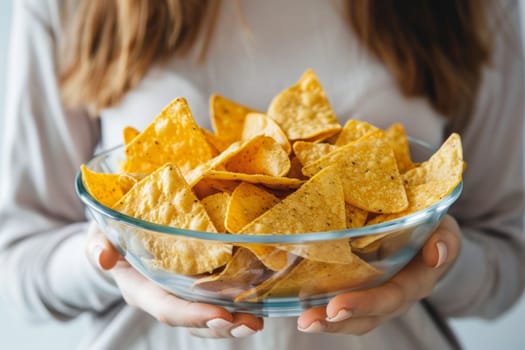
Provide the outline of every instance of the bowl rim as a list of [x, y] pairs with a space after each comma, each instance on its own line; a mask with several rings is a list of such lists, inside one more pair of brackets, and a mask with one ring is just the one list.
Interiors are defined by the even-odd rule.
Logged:
[[[356, 228], [318, 232], [309, 232], [298, 234], [237, 234], [206, 232], [166, 226], [149, 222], [121, 213], [102, 204], [89, 194], [83, 183], [80, 169], [75, 176], [75, 188], [77, 195], [87, 207], [110, 219], [119, 221], [138, 229], [145, 229], [154, 233], [226, 243], [251, 243], [255, 244], [278, 243], [304, 243], [367, 236], [405, 228], [422, 221], [436, 212], [441, 212], [448, 209], [459, 197], [463, 188], [463, 180], [447, 195], [433, 205], [399, 218], [381, 223]], [[96, 154], [86, 163], [88, 164], [111, 153], [125, 146], [119, 145]], [[432, 150], [436, 148], [422, 141], [408, 137], [410, 143]]]

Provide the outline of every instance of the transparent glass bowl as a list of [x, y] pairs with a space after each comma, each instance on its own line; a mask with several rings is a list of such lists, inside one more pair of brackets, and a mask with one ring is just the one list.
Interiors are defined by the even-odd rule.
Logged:
[[[129, 263], [142, 274], [165, 289], [184, 299], [220, 305], [232, 311], [249, 313], [265, 317], [296, 316], [308, 308], [327, 304], [331, 297], [346, 291], [368, 288], [382, 284], [393, 276], [411, 260], [438, 225], [448, 209], [459, 196], [462, 190], [462, 183], [439, 202], [425, 209], [395, 220], [365, 227], [329, 232], [308, 233], [296, 235], [237, 235], [200, 232], [153, 224], [117, 212], [97, 202], [85, 189], [80, 171], [76, 179], [76, 188], [78, 195], [87, 208], [90, 215], [98, 224], [109, 240]], [[385, 237], [375, 242], [367, 249], [352, 251], [377, 272], [360, 278], [336, 269], [331, 273], [331, 265], [316, 266], [313, 270], [303, 269], [303, 276], [296, 277], [295, 287], [286, 292], [286, 281], [280, 293], [264, 293], [265, 289], [257, 290], [256, 286], [268, 279], [278, 281], [280, 276], [290, 273], [302, 259], [292, 254], [288, 254], [288, 270], [275, 272], [251, 261], [238, 270], [239, 279], [233, 282], [195, 284], [206, 275], [191, 276], [182, 275], [163, 269], [152, 263], [153, 256], [144, 245], [144, 237], [180, 240], [198, 241], [207, 245], [220, 244], [236, 247], [251, 244], [274, 246], [305, 246], [337, 241], [339, 242], [376, 234], [385, 234]], [[117, 171], [119, 160], [124, 159], [123, 147], [119, 146], [95, 156], [87, 165], [92, 171], [111, 173]], [[417, 162], [427, 160], [435, 150], [424, 143], [410, 139], [411, 157]], [[239, 299], [239, 293], [252, 296]]]

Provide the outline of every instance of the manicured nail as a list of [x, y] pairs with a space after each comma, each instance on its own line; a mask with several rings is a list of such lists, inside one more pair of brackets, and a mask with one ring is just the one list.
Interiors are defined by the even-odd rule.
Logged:
[[325, 328], [320, 321], [315, 321], [306, 328], [305, 329], [298, 327], [298, 330], [303, 332], [310, 333], [316, 333], [323, 332]]
[[351, 317], [352, 315], [352, 310], [342, 309], [338, 311], [338, 313], [333, 317], [327, 317], [326, 320], [330, 322], [338, 322], [343, 321]]
[[241, 325], [231, 330], [230, 333], [233, 337], [239, 338], [248, 336], [252, 335], [256, 333], [256, 331], [251, 329], [248, 327], [244, 325]]
[[208, 326], [207, 327], [215, 330], [219, 330], [228, 328], [234, 325], [233, 324], [233, 323], [221, 318], [217, 318], [209, 320], [206, 324]]
[[446, 246], [444, 242], [438, 241], [436, 244], [436, 245], [438, 252], [438, 261], [434, 267], [434, 268], [438, 268], [442, 266], [446, 260], [448, 255], [448, 251]]
[[105, 270], [102, 266], [100, 262], [100, 260], [103, 250], [104, 252], [104, 247], [100, 246], [101, 245], [96, 245], [94, 248], [94, 259], [97, 265], [101, 270]]

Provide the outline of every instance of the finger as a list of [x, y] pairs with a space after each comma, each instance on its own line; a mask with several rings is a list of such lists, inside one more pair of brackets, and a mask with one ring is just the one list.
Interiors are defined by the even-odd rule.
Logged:
[[114, 267], [118, 260], [122, 258], [118, 251], [113, 246], [105, 237], [101, 230], [100, 230], [96, 224], [92, 223], [88, 230], [87, 246], [86, 248], [88, 257], [91, 262], [102, 269], [108, 270]]
[[207, 338], [238, 338], [250, 336], [255, 334], [263, 328], [263, 319], [247, 314], [236, 313], [233, 314], [234, 318], [233, 324], [231, 327], [219, 329], [205, 328], [194, 328], [190, 329], [190, 334], [198, 337]]
[[314, 322], [305, 329], [298, 327], [299, 330], [306, 333], [334, 333], [345, 334], [362, 335], [367, 333], [375, 328], [384, 321], [379, 317], [372, 316], [370, 317], [365, 317], [349, 319], [336, 323], [319, 320]]
[[132, 267], [124, 261], [119, 261], [111, 271], [114, 279], [119, 287], [126, 302], [130, 305], [141, 309], [148, 313], [161, 322], [171, 326], [178, 326], [196, 328], [213, 328], [218, 329], [232, 327], [234, 319], [232, 314], [222, 307], [201, 303], [187, 301], [167, 292], [147, 279], [139, 273]]
[[436, 230], [423, 246], [422, 251], [423, 260], [427, 266], [444, 270], [447, 268], [459, 253], [461, 243], [459, 226], [455, 220], [451, 216], [447, 215], [443, 220]]
[[321, 306], [319, 307], [314, 307], [306, 310], [299, 316], [297, 321], [298, 325], [298, 329], [301, 331], [307, 331], [307, 329], [310, 329], [310, 332], [315, 332], [318, 328], [319, 330], [324, 327], [323, 324], [326, 318], [326, 307]]

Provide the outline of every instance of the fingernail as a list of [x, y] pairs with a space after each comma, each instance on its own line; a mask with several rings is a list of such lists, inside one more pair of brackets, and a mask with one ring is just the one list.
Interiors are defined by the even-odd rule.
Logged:
[[100, 262], [100, 260], [103, 250], [104, 252], [104, 247], [100, 246], [101, 245], [96, 245], [94, 248], [94, 259], [97, 265], [101, 270], [105, 270], [102, 266]]
[[234, 325], [233, 324], [233, 323], [221, 318], [217, 318], [209, 320], [207, 323], [206, 322], [207, 327], [215, 330], [219, 330], [228, 328]]
[[306, 328], [304, 329], [298, 326], [298, 330], [303, 332], [312, 333], [316, 333], [323, 332], [325, 328], [320, 321], [316, 321], [312, 323]]
[[447, 247], [444, 242], [440, 241], [439, 240], [436, 244], [436, 245], [438, 252], [438, 261], [434, 267], [434, 268], [438, 268], [442, 266], [446, 260], [448, 255], [448, 252]]
[[330, 322], [338, 322], [343, 321], [351, 317], [352, 315], [352, 310], [342, 309], [338, 311], [338, 313], [333, 317], [327, 317], [326, 320]]
[[241, 325], [231, 330], [230, 333], [233, 337], [239, 338], [248, 336], [252, 335], [256, 333], [256, 331], [251, 329], [248, 327], [244, 325]]

